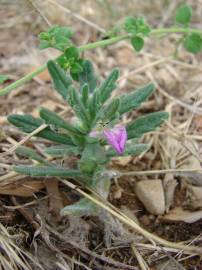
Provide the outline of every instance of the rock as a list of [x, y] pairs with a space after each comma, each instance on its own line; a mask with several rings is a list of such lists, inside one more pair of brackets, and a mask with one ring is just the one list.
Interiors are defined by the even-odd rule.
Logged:
[[189, 185], [187, 187], [186, 199], [187, 199], [186, 205], [190, 207], [190, 208], [195, 210], [196, 209], [202, 208], [202, 187], [200, 186], [201, 187]]
[[164, 177], [163, 183], [165, 198], [165, 211], [168, 212], [169, 212], [169, 210], [173, 203], [175, 190], [177, 185], [177, 181], [174, 179], [172, 174], [166, 174], [165, 179]]
[[182, 221], [188, 223], [193, 223], [201, 219], [202, 219], [202, 211], [188, 211], [181, 208], [183, 207], [177, 207], [173, 209], [169, 212], [169, 213], [162, 217], [161, 218], [162, 221], [169, 222], [177, 222]]
[[143, 204], [148, 211], [149, 212], [152, 214], [157, 215], [162, 215], [165, 211], [165, 199], [164, 192], [161, 180], [156, 179], [154, 180], [145, 180], [141, 181], [136, 184], [135, 189], [136, 194], [139, 199]]

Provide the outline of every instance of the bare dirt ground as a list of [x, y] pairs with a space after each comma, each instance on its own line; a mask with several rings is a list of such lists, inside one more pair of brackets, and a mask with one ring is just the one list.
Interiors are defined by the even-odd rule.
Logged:
[[[124, 122], [146, 113], [164, 110], [170, 113], [169, 121], [160, 129], [145, 136], [143, 140], [151, 145], [149, 151], [138, 157], [115, 158], [109, 167], [124, 173], [121, 177], [113, 180], [109, 200], [115, 206], [148, 231], [169, 241], [182, 242], [186, 245], [194, 244], [200, 247], [202, 239], [202, 173], [186, 171], [190, 169], [201, 169], [202, 113], [202, 63], [202, 54], [192, 55], [180, 48], [177, 58], [173, 57], [177, 35], [173, 34], [168, 36], [148, 40], [142, 53], [137, 53], [124, 41], [109, 47], [85, 52], [83, 56], [92, 60], [98, 73], [104, 79], [112, 68], [119, 67], [121, 74], [118, 92], [128, 92], [151, 81], [155, 82], [157, 91], [141, 108], [128, 115]], [[10, 164], [30, 164], [27, 160], [12, 152], [0, 156], [0, 269], [43, 269], [47, 270], [90, 269], [154, 269], [158, 270], [183, 269], [198, 270], [202, 269], [202, 263], [199, 255], [183, 253], [172, 248], [162, 247], [146, 240], [143, 236], [104, 211], [102, 221], [95, 217], [72, 217], [60, 218], [57, 213], [61, 207], [71, 203], [80, 198], [78, 193], [63, 185], [59, 185], [56, 179], [41, 179], [20, 176], [10, 171]], [[152, 26], [163, 27], [172, 24], [175, 7], [182, 1], [128, 1], [112, 0], [94, 1], [90, 0], [32, 1], [19, 0], [7, 1], [0, 0], [0, 74], [9, 74], [9, 79], [4, 86], [20, 78], [58, 54], [53, 48], [41, 52], [38, 48], [38, 34], [50, 25], [69, 25], [75, 30], [74, 41], [78, 46], [101, 39], [105, 36], [105, 31], [122, 22], [125, 15], [143, 15]], [[59, 112], [65, 109], [66, 105], [53, 90], [48, 72], [45, 71], [28, 83], [14, 90], [10, 94], [0, 97], [0, 150], [2, 154], [26, 136], [7, 122], [6, 116], [13, 113], [29, 113], [36, 116], [40, 105]], [[135, 185], [140, 181], [160, 179], [163, 184], [166, 201], [164, 215], [156, 215], [148, 211], [136, 196]], [[193, 26], [201, 29], [202, 1], [187, 1], [193, 6]], [[33, 137], [25, 142], [25, 146], [30, 146], [41, 152], [47, 142]], [[173, 169], [175, 173], [166, 173], [166, 169]], [[67, 119], [72, 116], [70, 110], [66, 115]], [[73, 164], [75, 160], [67, 160], [68, 164]], [[156, 201], [160, 200], [157, 193]], [[157, 169], [156, 173], [150, 172]], [[197, 200], [195, 189], [198, 193]]]

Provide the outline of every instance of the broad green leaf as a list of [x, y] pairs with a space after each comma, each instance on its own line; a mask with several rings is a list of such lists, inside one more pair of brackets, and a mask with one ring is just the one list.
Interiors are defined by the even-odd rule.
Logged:
[[177, 23], [184, 24], [188, 24], [190, 22], [192, 15], [192, 9], [190, 5], [184, 4], [182, 5], [177, 9], [175, 19]]
[[40, 117], [44, 120], [46, 124], [54, 125], [57, 128], [62, 128], [67, 130], [72, 133], [79, 134], [80, 132], [71, 124], [67, 122], [61, 117], [54, 112], [51, 111], [46, 108], [43, 108], [43, 106], [40, 110]]
[[83, 60], [82, 65], [83, 70], [82, 72], [78, 74], [78, 78], [77, 78], [80, 84], [80, 86], [85, 85], [83, 84], [88, 84], [90, 92], [94, 92], [92, 91], [96, 88], [97, 82], [97, 77], [94, 71], [94, 69], [92, 63], [88, 60]]
[[121, 155], [117, 154], [117, 152], [112, 148], [110, 148], [107, 152], [107, 156], [110, 157], [125, 156], [132, 155], [137, 156], [141, 154], [143, 152], [147, 150], [149, 146], [146, 144], [131, 144], [127, 143], [124, 153]]
[[[7, 118], [10, 123], [16, 126], [26, 133], [30, 133], [32, 132], [43, 124], [44, 124], [44, 121], [42, 119], [38, 118], [34, 118], [33, 116], [29, 115], [17, 115], [13, 114], [15, 115], [11, 115]], [[64, 144], [72, 145], [72, 141], [70, 137], [64, 134], [57, 133], [53, 131], [49, 128], [48, 127], [36, 134], [35, 135], [35, 136], [44, 138], [48, 140]]]
[[202, 49], [202, 35], [201, 35], [194, 33], [186, 36], [183, 44], [186, 50], [192, 53], [197, 53], [201, 51]]
[[9, 78], [9, 76], [7, 75], [0, 75], [0, 84], [2, 84], [8, 80]]
[[81, 151], [80, 151], [78, 147], [74, 146], [60, 145], [55, 146], [49, 147], [44, 149], [44, 152], [49, 155], [56, 157], [62, 157], [72, 155], [76, 155], [80, 154]]
[[151, 83], [147, 85], [140, 88], [129, 94], [125, 94], [121, 96], [120, 97], [120, 102], [119, 113], [122, 114], [127, 112], [140, 106], [142, 102], [146, 101], [153, 92], [154, 92], [155, 88], [154, 84]]
[[164, 121], [168, 119], [169, 116], [167, 112], [154, 112], [156, 113], [151, 113], [145, 116], [140, 117], [133, 121], [127, 125], [127, 129], [128, 139], [141, 137], [144, 133], [153, 131], [154, 130], [161, 125]]
[[21, 146], [17, 148], [15, 152], [20, 155], [27, 158], [35, 160], [41, 163], [48, 164], [48, 162], [33, 149], [29, 147]]
[[131, 38], [131, 43], [134, 49], [138, 52], [144, 47], [144, 41], [142, 37], [138, 36], [135, 36]]
[[96, 91], [97, 93], [98, 91], [99, 98], [101, 103], [103, 103], [110, 97], [113, 90], [117, 87], [116, 82], [119, 76], [119, 71], [118, 69], [114, 69], [108, 76], [104, 81], [99, 87]]
[[99, 206], [98, 206], [93, 202], [86, 198], [82, 198], [77, 202], [73, 204], [67, 206], [62, 209], [60, 213], [61, 213], [62, 216], [68, 215], [81, 216], [90, 216], [97, 215], [99, 210]]
[[48, 70], [53, 80], [54, 86], [54, 87], [61, 96], [65, 99], [67, 98], [67, 94], [69, 86], [72, 84], [72, 80], [70, 78], [60, 66], [53, 61], [51, 59], [47, 64]]
[[38, 166], [27, 166], [22, 165], [18, 166], [13, 166], [13, 170], [17, 172], [18, 173], [31, 176], [34, 177], [51, 177], [53, 176], [58, 177], [62, 177], [79, 178], [83, 178], [81, 174], [78, 170], [66, 169], [62, 168], [64, 167]]

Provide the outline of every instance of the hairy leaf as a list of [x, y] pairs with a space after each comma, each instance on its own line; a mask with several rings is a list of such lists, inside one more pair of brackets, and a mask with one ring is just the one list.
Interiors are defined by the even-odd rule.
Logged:
[[61, 177], [80, 178], [82, 177], [81, 173], [77, 170], [67, 169], [61, 168], [63, 167], [44, 166], [26, 166], [22, 165], [20, 166], [13, 166], [13, 170], [17, 172], [22, 174], [27, 175], [34, 177], [40, 176], [41, 177], [52, 177], [50, 176]]
[[[146, 144], [129, 144], [129, 142], [126, 146], [125, 150], [123, 154], [120, 156], [125, 156], [132, 155], [136, 156], [147, 150], [149, 146]], [[110, 148], [107, 152], [107, 157], [116, 157], [120, 155], [112, 148]]]
[[72, 84], [72, 80], [70, 78], [60, 66], [53, 61], [51, 59], [47, 64], [48, 70], [53, 80], [54, 86], [54, 87], [61, 96], [66, 100], [67, 96], [68, 89], [71, 84]]
[[78, 74], [78, 80], [81, 86], [85, 84], [87, 84], [89, 88], [90, 92], [94, 92], [92, 91], [96, 88], [97, 82], [97, 77], [94, 71], [94, 69], [92, 63], [88, 60], [84, 60], [83, 59], [82, 64], [83, 71]]
[[55, 146], [49, 147], [44, 149], [44, 152], [49, 155], [56, 157], [62, 157], [72, 155], [76, 155], [80, 154], [81, 151], [80, 151], [78, 147], [74, 146], [60, 145]]
[[46, 108], [43, 108], [43, 106], [40, 110], [40, 117], [45, 120], [46, 124], [50, 124], [53, 125], [58, 128], [62, 128], [68, 130], [69, 132], [77, 134], [80, 133], [73, 125], [67, 122], [61, 117], [54, 112], [51, 111]]
[[117, 86], [116, 87], [116, 82], [119, 76], [119, 71], [118, 69], [114, 69], [108, 76], [105, 80], [99, 87], [96, 91], [98, 92], [99, 98], [101, 103], [103, 103], [110, 97], [112, 92]]
[[[16, 126], [26, 133], [30, 133], [32, 132], [43, 124], [44, 124], [43, 120], [39, 118], [34, 118], [33, 116], [29, 115], [17, 115], [13, 114], [15, 115], [11, 115], [7, 118], [10, 123]], [[64, 144], [72, 144], [72, 141], [70, 137], [64, 134], [57, 133], [53, 131], [48, 127], [46, 128], [35, 135], [35, 136], [44, 138], [48, 140]]]
[[147, 85], [140, 88], [129, 94], [125, 94], [121, 96], [120, 97], [120, 102], [119, 113], [122, 114], [127, 112], [140, 106], [142, 102], [146, 101], [149, 96], [154, 92], [155, 88], [154, 84], [151, 83]]
[[49, 163], [33, 149], [29, 147], [21, 146], [17, 148], [15, 152], [20, 155], [24, 157], [28, 157], [27, 158], [35, 160], [41, 163]]
[[69, 205], [65, 207], [61, 210], [61, 215], [65, 216], [66, 215], [83, 216], [88, 216], [97, 215], [99, 210], [99, 207], [93, 202], [86, 198], [82, 198], [77, 202], [73, 204]]
[[149, 132], [154, 130], [161, 125], [164, 121], [168, 119], [168, 113], [164, 112], [154, 112], [156, 113], [152, 113], [145, 116], [140, 117], [127, 125], [127, 129], [128, 139], [141, 137], [144, 133]]

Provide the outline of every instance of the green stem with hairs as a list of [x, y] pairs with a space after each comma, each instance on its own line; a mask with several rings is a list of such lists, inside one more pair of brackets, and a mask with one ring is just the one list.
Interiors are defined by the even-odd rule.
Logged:
[[[26, 75], [13, 83], [2, 89], [0, 89], [0, 96], [6, 95], [7, 94], [18, 87], [31, 80], [36, 76], [45, 70], [47, 66], [46, 64], [45, 64], [38, 68], [34, 71]], [[124, 34], [126, 35], [122, 35], [104, 40], [99, 41], [80, 46], [79, 51], [81, 52], [99, 47], [105, 47], [123, 40], [130, 38], [131, 34]], [[186, 33], [184, 34], [193, 33], [202, 34], [202, 30], [198, 29], [190, 28], [184, 28], [175, 27], [171, 28], [160, 28], [151, 30], [150, 35], [160, 35], [170, 33], [176, 33], [180, 34]]]

